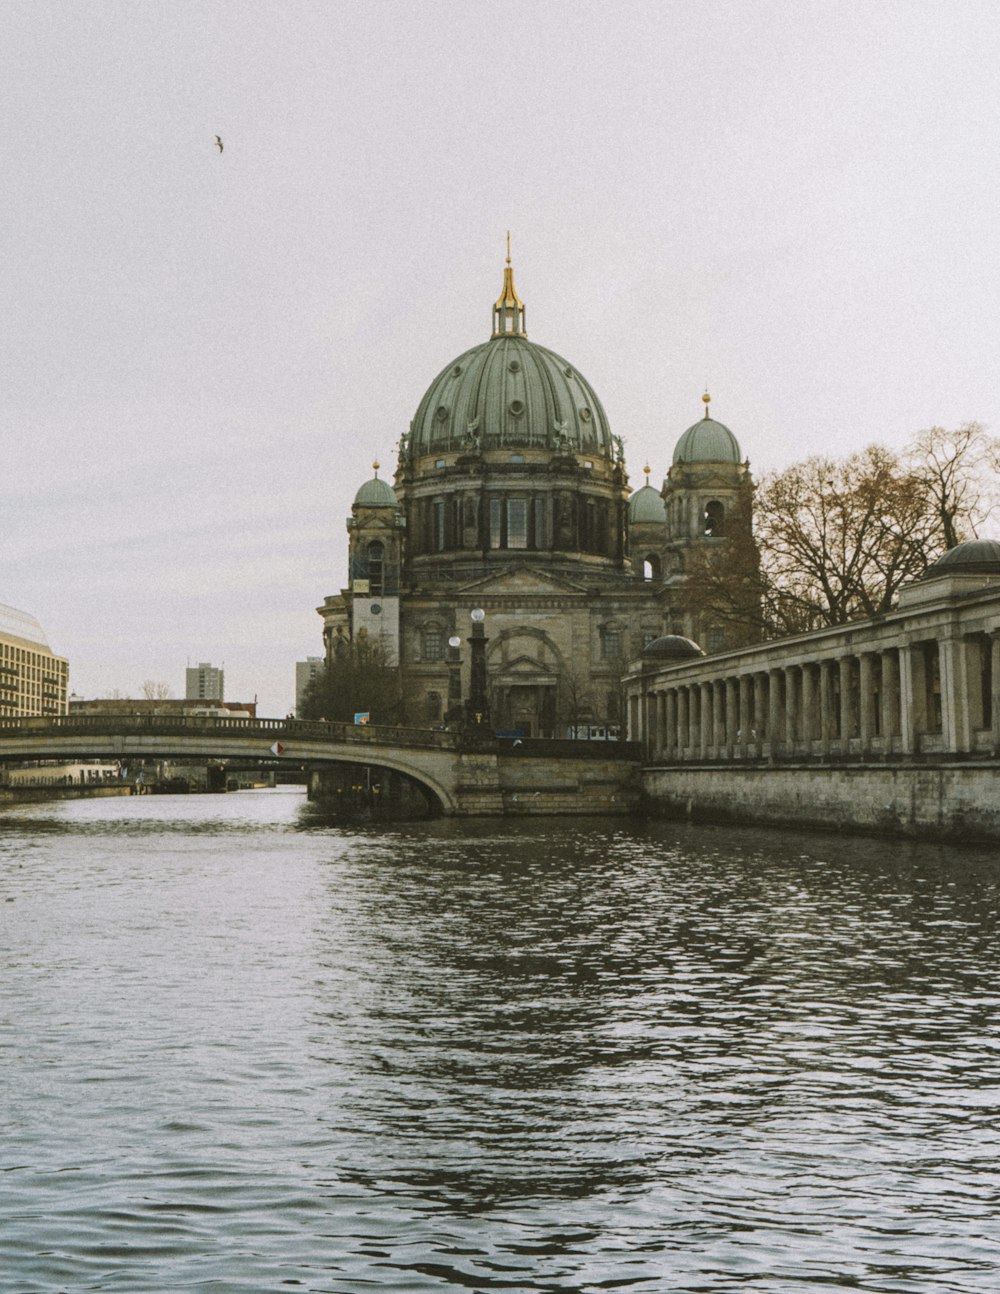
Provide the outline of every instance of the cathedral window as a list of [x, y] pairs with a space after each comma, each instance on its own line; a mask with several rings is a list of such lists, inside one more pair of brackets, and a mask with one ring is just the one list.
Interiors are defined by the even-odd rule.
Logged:
[[445, 505], [443, 501], [434, 501], [433, 506], [433, 525], [434, 549], [439, 552], [445, 550]]
[[718, 500], [712, 500], [706, 504], [704, 515], [704, 534], [718, 537], [723, 534], [724, 516], [724, 507]]
[[533, 524], [534, 528], [533, 539], [533, 548], [542, 549], [546, 547], [545, 523], [545, 498], [540, 496], [533, 499]]
[[621, 630], [613, 627], [602, 627], [600, 631], [600, 651], [601, 659], [605, 661], [620, 661], [623, 655], [624, 636]]
[[423, 659], [427, 662], [434, 662], [442, 660], [444, 656], [444, 634], [441, 628], [432, 626], [425, 629], [423, 633]]
[[490, 500], [490, 548], [497, 549], [502, 546], [502, 499], [493, 496]]
[[643, 560], [642, 566], [643, 572], [643, 579], [647, 581], [658, 579], [660, 576], [660, 562], [658, 557], [654, 554], [648, 554]]
[[526, 549], [528, 545], [527, 527], [528, 523], [528, 504], [526, 500], [520, 499], [512, 499], [507, 501], [507, 540], [506, 547], [510, 549]]

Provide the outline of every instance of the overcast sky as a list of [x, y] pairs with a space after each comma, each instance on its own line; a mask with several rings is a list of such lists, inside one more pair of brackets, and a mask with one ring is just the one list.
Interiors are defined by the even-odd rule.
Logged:
[[147, 678], [182, 692], [187, 661], [225, 663], [227, 699], [259, 698], [262, 715], [284, 715], [294, 704], [294, 661], [322, 653], [317, 604], [346, 580], [346, 515], [375, 458], [391, 477], [396, 445], [430, 380], [457, 354], [488, 337], [508, 228], [531, 337], [569, 359], [593, 384], [625, 446], [633, 489], [647, 460], [659, 485], [678, 435], [700, 415], [703, 388], [759, 473], [816, 452], [847, 453], [876, 440], [899, 448], [920, 429], [978, 419], [1000, 432], [1000, 156], [1000, 7], [991, 1], [655, 0], [651, 3], [237, 0], [123, 2], [0, 0], [0, 408], [4, 445], [0, 492], [0, 601], [38, 616], [80, 695], [137, 694]]

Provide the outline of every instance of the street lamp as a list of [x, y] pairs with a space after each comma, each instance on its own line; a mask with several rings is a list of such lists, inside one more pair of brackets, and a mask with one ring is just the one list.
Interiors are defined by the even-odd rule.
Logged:
[[486, 659], [486, 646], [487, 640], [484, 627], [485, 613], [481, 608], [476, 608], [470, 613], [471, 627], [471, 636], [468, 640], [471, 649], [470, 676], [470, 688], [467, 706], [467, 716], [469, 723], [477, 726], [490, 724], [490, 719], [487, 692]]
[[446, 659], [448, 668], [448, 700], [445, 715], [445, 721], [448, 725], [460, 723], [462, 717], [461, 682], [461, 661], [460, 652], [461, 640], [458, 635], [452, 635], [448, 640]]

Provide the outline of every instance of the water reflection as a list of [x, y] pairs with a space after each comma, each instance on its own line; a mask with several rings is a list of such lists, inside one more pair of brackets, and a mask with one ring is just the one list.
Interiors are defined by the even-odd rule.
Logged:
[[0, 856], [9, 1009], [0, 1036], [11, 1059], [11, 1242], [21, 1290], [210, 1288], [598, 1290], [995, 1290], [997, 1283], [998, 1034], [997, 877], [990, 853], [943, 847], [621, 822], [504, 824], [431, 822], [404, 830], [345, 832], [293, 798], [228, 796], [211, 805], [186, 799], [88, 802], [62, 811], [0, 814]]

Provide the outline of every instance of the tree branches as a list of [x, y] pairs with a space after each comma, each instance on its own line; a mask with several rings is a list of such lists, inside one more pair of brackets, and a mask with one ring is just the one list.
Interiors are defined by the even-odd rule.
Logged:
[[987, 435], [981, 426], [972, 422], [952, 433], [937, 427], [921, 434], [902, 455], [875, 445], [842, 460], [819, 455], [762, 477], [751, 506], [749, 495], [730, 520], [724, 540], [690, 555], [681, 603], [697, 625], [725, 625], [730, 646], [883, 613], [895, 603], [901, 586], [921, 576], [944, 549], [976, 534], [997, 506], [1000, 441]]

